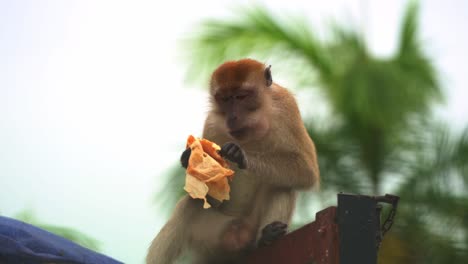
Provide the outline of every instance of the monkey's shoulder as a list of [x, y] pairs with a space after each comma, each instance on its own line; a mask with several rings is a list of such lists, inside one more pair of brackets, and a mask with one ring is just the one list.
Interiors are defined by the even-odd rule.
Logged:
[[293, 94], [286, 88], [276, 83], [272, 83], [274, 84], [271, 87], [272, 95], [273, 99], [277, 99], [278, 100], [287, 97], [293, 97]]
[[287, 109], [297, 109], [297, 103], [294, 94], [288, 89], [275, 83], [272, 86], [272, 92], [271, 97], [274, 103], [279, 104], [282, 106], [285, 106], [289, 108]]

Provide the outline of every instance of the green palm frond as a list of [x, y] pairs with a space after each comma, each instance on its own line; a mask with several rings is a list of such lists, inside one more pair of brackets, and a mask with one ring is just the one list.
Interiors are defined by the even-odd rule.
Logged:
[[[414, 207], [405, 206], [398, 209], [398, 220], [392, 228], [391, 234], [387, 234], [383, 241], [383, 247], [381, 248], [379, 264], [408, 263], [416, 263], [420, 264], [433, 263], [464, 263], [466, 260], [466, 250], [460, 244], [458, 239], [453, 236], [458, 230], [448, 222], [435, 221], [429, 217], [424, 217], [425, 211]], [[440, 232], [434, 232], [434, 225], [445, 225], [445, 235], [441, 235]], [[388, 245], [393, 243], [398, 245]]]
[[177, 164], [170, 168], [163, 185], [155, 194], [153, 200], [155, 206], [157, 206], [158, 210], [163, 212], [167, 215], [169, 215], [175, 205], [180, 198], [186, 193], [183, 188], [185, 181], [185, 177], [186, 171], [179, 165], [181, 164]]
[[[426, 133], [420, 134], [421, 138], [419, 142], [419, 151], [413, 152], [415, 159], [410, 162], [411, 168], [397, 191], [404, 203], [399, 214], [404, 219], [416, 214], [424, 223], [424, 229], [428, 232], [427, 237], [432, 241], [426, 247], [436, 247], [429, 258], [439, 259], [432, 263], [459, 263], [464, 257], [468, 256], [468, 244], [463, 240], [468, 234], [468, 213], [467, 209], [468, 199], [466, 182], [467, 178], [466, 169], [468, 158], [467, 147], [467, 131], [457, 135], [449, 131], [445, 124], [436, 123], [424, 128]], [[439, 255], [434, 253], [442, 251], [446, 253]], [[448, 259], [456, 262], [442, 262]], [[440, 244], [441, 240], [445, 243]], [[452, 253], [447, 255], [448, 251]]]
[[399, 47], [398, 51], [399, 53], [399, 57], [403, 58], [411, 54], [416, 50], [419, 50], [420, 46], [418, 42], [418, 28], [419, 6], [417, 1], [410, 0], [408, 3], [403, 19], [399, 38]]
[[[405, 78], [405, 81], [410, 88], [409, 92], [413, 92], [416, 94], [421, 94], [421, 100], [428, 101], [426, 97], [430, 97], [434, 100], [439, 101], [443, 100], [442, 94], [438, 86], [438, 77], [432, 62], [428, 56], [424, 55], [423, 47], [420, 43], [419, 27], [418, 23], [419, 15], [419, 6], [417, 1], [409, 1], [403, 20], [399, 40], [399, 44], [398, 53], [394, 61], [400, 66], [401, 70], [400, 75]], [[421, 93], [419, 89], [424, 89], [428, 91]], [[415, 99], [417, 97], [412, 95]]]
[[318, 154], [319, 168], [323, 175], [321, 181], [322, 191], [358, 193], [367, 193], [371, 188], [371, 183], [363, 181], [365, 172], [360, 165], [360, 161], [356, 158], [358, 150], [357, 146], [351, 142], [346, 137], [342, 135], [342, 131], [336, 128], [320, 129], [313, 125], [313, 122], [307, 122], [306, 125], [309, 135], [313, 138]]
[[202, 24], [196, 33], [196, 37], [187, 40], [190, 46], [193, 64], [189, 68], [189, 76], [194, 77], [211, 69], [222, 62], [250, 55], [253, 53], [262, 57], [275, 57], [285, 61], [291, 55], [303, 58], [319, 70], [321, 76], [327, 76], [331, 75], [330, 59], [327, 54], [322, 45], [314, 36], [309, 28], [305, 19], [281, 19], [269, 12], [263, 7], [255, 7], [247, 9], [240, 8], [237, 13], [242, 14], [236, 19], [227, 21], [223, 20], [209, 20]]
[[455, 196], [466, 195], [467, 184], [468, 180], [467, 169], [468, 165], [468, 130], [463, 131], [459, 136], [449, 130], [446, 125], [437, 123], [424, 128], [426, 134], [420, 134], [419, 151], [413, 153], [415, 159], [411, 161], [411, 174], [408, 174], [405, 183], [401, 184], [400, 192], [404, 194], [413, 195], [419, 191], [430, 190], [437, 192], [434, 188], [438, 187], [442, 193], [445, 190], [450, 190]]
[[465, 189], [468, 189], [468, 127], [463, 130], [461, 134], [453, 143], [454, 154], [452, 155], [454, 165], [456, 168], [458, 173], [462, 178], [463, 184]]

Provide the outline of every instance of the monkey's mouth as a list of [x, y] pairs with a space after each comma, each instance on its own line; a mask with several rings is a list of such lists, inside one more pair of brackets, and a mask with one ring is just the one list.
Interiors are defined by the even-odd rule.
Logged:
[[243, 138], [246, 134], [247, 130], [246, 128], [240, 128], [242, 129], [231, 130], [230, 129], [229, 134], [233, 137], [237, 139]]

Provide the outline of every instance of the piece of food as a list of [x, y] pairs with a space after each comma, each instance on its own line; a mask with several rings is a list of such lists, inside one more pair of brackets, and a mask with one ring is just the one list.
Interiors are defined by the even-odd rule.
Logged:
[[203, 207], [206, 209], [212, 206], [207, 202], [206, 195], [208, 195], [222, 202], [224, 200], [229, 200], [229, 196], [230, 188], [227, 180], [232, 178], [234, 171], [228, 168], [228, 164], [219, 154], [220, 147], [216, 144], [208, 140], [196, 138], [190, 135], [187, 140], [187, 147], [191, 147], [191, 153], [188, 164], [186, 174], [186, 181], [184, 189], [193, 198], [203, 199], [204, 203]]

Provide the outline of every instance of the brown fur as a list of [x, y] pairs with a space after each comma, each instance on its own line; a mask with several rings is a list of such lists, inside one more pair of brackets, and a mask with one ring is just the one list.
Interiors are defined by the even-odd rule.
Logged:
[[[319, 185], [319, 175], [315, 147], [303, 124], [297, 104], [292, 94], [282, 87], [274, 83], [270, 87], [266, 87], [264, 77], [265, 65], [253, 60], [246, 59], [224, 63], [213, 73], [210, 85], [212, 108], [206, 119], [203, 133], [203, 137], [222, 145], [228, 142], [237, 143], [245, 152], [247, 160], [247, 170], [237, 170], [234, 179], [231, 183], [231, 199], [215, 208], [203, 209], [200, 202], [186, 196], [179, 203], [172, 217], [160, 232], [151, 245], [146, 263], [172, 263], [182, 251], [191, 251], [194, 255], [194, 263], [228, 263], [240, 261], [247, 251], [255, 246], [263, 227], [274, 221], [279, 221], [289, 224], [291, 219], [295, 204], [296, 191]], [[235, 111], [239, 120], [233, 126], [226, 123], [226, 108], [223, 110], [215, 96], [234, 96], [244, 89], [254, 89], [253, 98], [249, 97], [259, 107], [255, 110], [240, 109], [236, 106], [229, 106], [228, 111]], [[246, 136], [237, 138], [229, 134], [233, 127], [247, 128]], [[234, 104], [238, 104], [242, 107], [245, 103], [234, 100]]]

